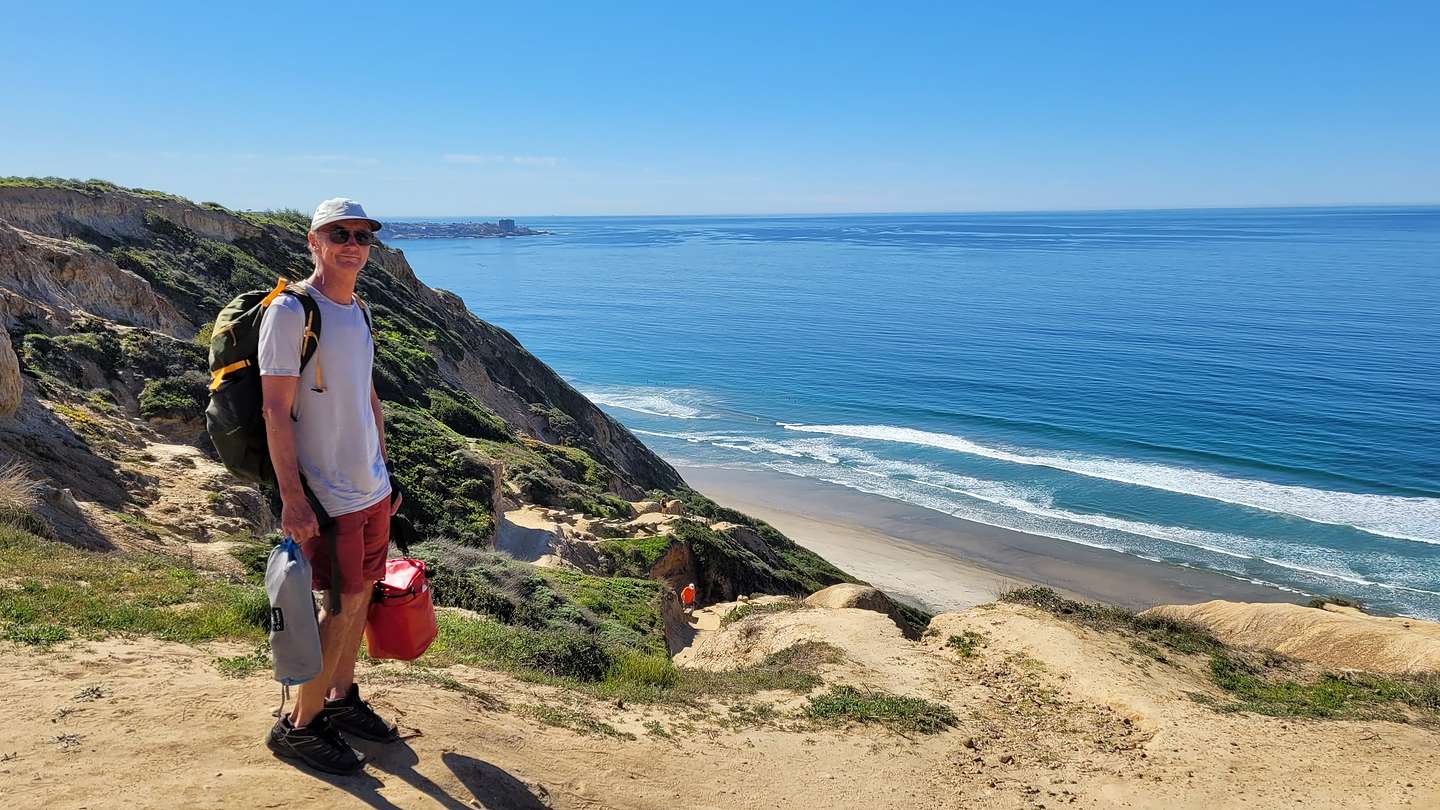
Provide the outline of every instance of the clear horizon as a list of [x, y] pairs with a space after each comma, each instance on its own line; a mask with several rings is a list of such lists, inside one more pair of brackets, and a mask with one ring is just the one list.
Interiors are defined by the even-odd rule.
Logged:
[[1440, 181], [1440, 50], [1433, 47], [1440, 6], [1397, 1], [1376, 9], [1342, 5], [1225, 5], [1196, 10], [1139, 5], [1088, 12], [1057, 4], [1022, 9], [901, 7], [882, 17], [868, 4], [793, 4], [751, 15], [743, 6], [721, 14], [663, 6], [598, 9], [578, 3], [478, 10], [463, 5], [356, 19], [359, 34], [336, 32], [334, 14], [310, 15], [292, 5], [255, 5], [242, 15], [175, 4], [93, 9], [80, 16], [58, 6], [21, 6], [6, 15], [13, 45], [0, 54], [7, 125], [0, 133], [0, 174], [100, 178], [242, 208], [310, 207], [337, 194], [361, 199], [379, 215], [458, 216], [457, 211], [510, 211], [515, 216], [697, 216], [874, 213], [976, 213], [1435, 204]]
[[1094, 214], [1138, 212], [1237, 211], [1420, 208], [1440, 208], [1440, 201], [1431, 202], [1337, 203], [1215, 206], [1044, 209], [991, 210], [987, 209], [961, 210], [832, 211], [826, 212], [747, 212], [595, 214], [522, 214], [518, 213], [446, 214], [399, 214], [371, 211], [376, 217], [401, 222], [434, 222], [446, 220], [481, 220], [492, 221], [499, 218], [524, 219], [579, 219], [702, 218], [778, 218], [900, 216], [993, 215]]

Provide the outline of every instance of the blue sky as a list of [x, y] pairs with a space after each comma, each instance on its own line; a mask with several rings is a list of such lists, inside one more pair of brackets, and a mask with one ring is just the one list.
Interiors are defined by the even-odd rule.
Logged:
[[379, 215], [636, 214], [1011, 210], [1359, 203], [1440, 203], [1440, 3], [1172, 4], [877, 3], [665, 4], [433, 4], [424, 11], [359, 4], [140, 5], [104, 10], [49, 3], [7, 3], [0, 61], [0, 174], [98, 177], [241, 207], [310, 207], [337, 193], [357, 197]]

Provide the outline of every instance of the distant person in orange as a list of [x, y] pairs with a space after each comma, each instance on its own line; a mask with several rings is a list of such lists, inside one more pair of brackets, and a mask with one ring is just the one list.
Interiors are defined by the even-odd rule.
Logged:
[[695, 585], [692, 581], [682, 589], [680, 594], [683, 612], [688, 614], [693, 612], [696, 593]]

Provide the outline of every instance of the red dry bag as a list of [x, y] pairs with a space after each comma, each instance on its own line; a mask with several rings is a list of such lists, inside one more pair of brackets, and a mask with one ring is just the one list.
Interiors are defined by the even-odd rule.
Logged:
[[369, 657], [377, 659], [412, 660], [422, 655], [437, 635], [437, 627], [431, 592], [424, 563], [412, 558], [387, 559], [384, 579], [376, 583], [374, 598], [369, 608], [365, 634]]

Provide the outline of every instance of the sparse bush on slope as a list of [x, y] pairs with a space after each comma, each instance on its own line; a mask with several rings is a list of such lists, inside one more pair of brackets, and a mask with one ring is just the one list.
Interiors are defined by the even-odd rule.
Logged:
[[[1001, 596], [1002, 601], [1032, 606], [1073, 622], [1099, 630], [1120, 633], [1179, 655], [1208, 656], [1207, 672], [1216, 685], [1234, 700], [1225, 703], [1199, 697], [1224, 711], [1242, 711], [1277, 716], [1303, 716], [1320, 718], [1413, 720], [1440, 725], [1440, 674], [1396, 675], [1323, 671], [1273, 652], [1245, 651], [1230, 647], [1198, 624], [1157, 616], [1141, 616], [1118, 607], [1068, 600], [1049, 588], [1034, 586], [1011, 591]], [[1165, 657], [1140, 647], [1141, 652], [1168, 663]]]

